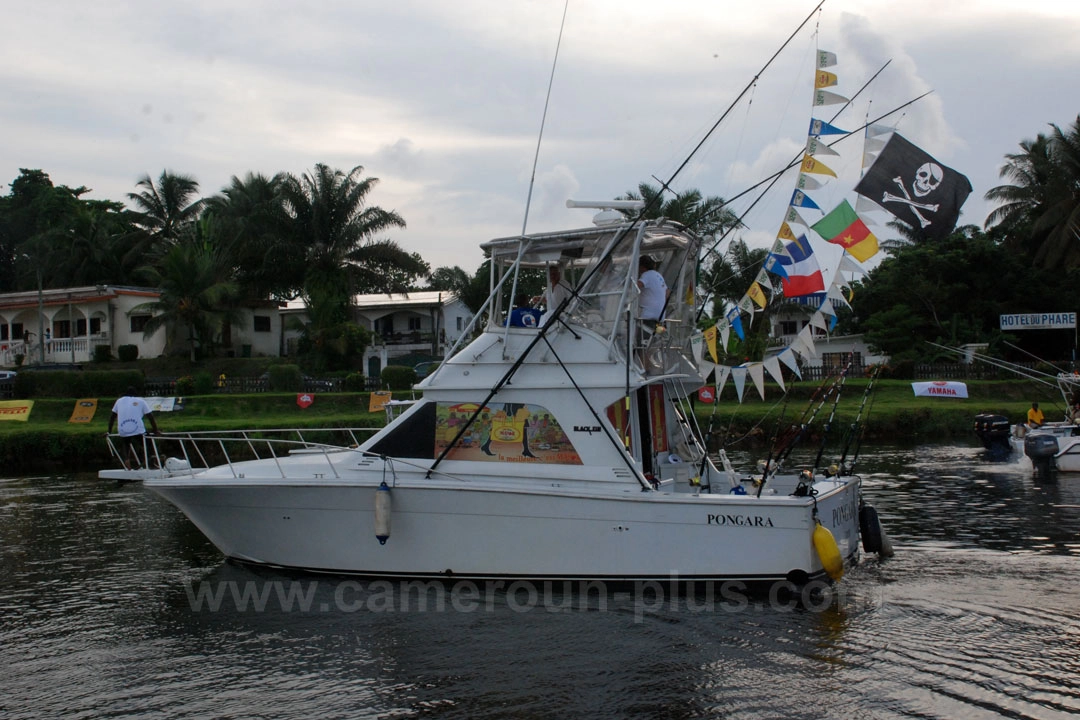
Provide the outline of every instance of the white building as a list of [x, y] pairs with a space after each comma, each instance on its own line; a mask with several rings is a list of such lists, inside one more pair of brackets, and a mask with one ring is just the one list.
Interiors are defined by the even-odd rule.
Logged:
[[0, 366], [15, 366], [16, 356], [21, 355], [25, 364], [54, 364], [81, 363], [92, 360], [95, 346], [107, 345], [115, 359], [120, 345], [138, 345], [140, 357], [155, 357], [161, 354], [165, 345], [165, 330], [160, 328], [148, 338], [143, 338], [143, 329], [152, 315], [148, 312], [135, 310], [140, 305], [157, 300], [161, 296], [157, 290], [145, 288], [100, 285], [96, 286], [0, 294]]
[[[806, 358], [805, 365], [809, 367], [820, 367], [824, 372], [841, 370], [851, 358], [853, 367], [865, 367], [887, 361], [887, 356], [872, 352], [861, 334], [844, 335], [828, 334], [820, 328], [813, 328], [816, 358]], [[826, 293], [815, 293], [810, 295], [788, 299], [772, 316], [771, 338], [774, 345], [781, 347], [791, 344], [799, 332], [810, 323], [810, 317], [820, 306]]]
[[[408, 356], [443, 357], [469, 326], [473, 316], [467, 305], [450, 291], [416, 291], [407, 293], [357, 295], [353, 297], [355, 322], [373, 333], [375, 339], [365, 352], [364, 359], [365, 374], [375, 378], [393, 359]], [[286, 354], [293, 354], [296, 340], [301, 335], [294, 323], [284, 319]], [[285, 317], [294, 316], [302, 321], [306, 319], [306, 305], [301, 301], [293, 301], [282, 311]]]

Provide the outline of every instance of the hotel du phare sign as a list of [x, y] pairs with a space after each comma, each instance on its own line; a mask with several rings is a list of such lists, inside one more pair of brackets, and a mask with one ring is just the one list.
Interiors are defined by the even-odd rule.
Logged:
[[1062, 312], [1060, 313], [1040, 313], [1006, 314], [1000, 315], [1000, 328], [1005, 331], [1049, 329], [1075, 329], [1077, 312]]

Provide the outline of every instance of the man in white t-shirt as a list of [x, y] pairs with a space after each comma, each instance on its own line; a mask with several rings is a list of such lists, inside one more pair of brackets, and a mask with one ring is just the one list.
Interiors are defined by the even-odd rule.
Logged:
[[656, 270], [654, 261], [649, 256], [640, 256], [639, 261], [639, 278], [637, 282], [640, 291], [639, 302], [640, 311], [639, 318], [644, 321], [661, 321], [668, 295], [668, 290], [663, 276]]
[[122, 451], [122, 459], [125, 469], [132, 469], [129, 459], [134, 459], [135, 469], [141, 468], [140, 454], [136, 448], [136, 442], [141, 449], [142, 445], [141, 439], [147, 434], [143, 418], [149, 419], [154, 435], [160, 433], [150, 407], [142, 397], [136, 396], [134, 387], [129, 386], [125, 395], [117, 400], [113, 405], [108, 424], [108, 434], [112, 434], [114, 423], [117, 427]]

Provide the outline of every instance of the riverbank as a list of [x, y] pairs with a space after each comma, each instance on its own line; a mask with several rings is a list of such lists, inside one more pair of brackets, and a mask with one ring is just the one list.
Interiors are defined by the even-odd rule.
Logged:
[[[907, 442], [971, 441], [974, 415], [984, 412], [1005, 415], [1013, 422], [1021, 422], [1032, 400], [1041, 402], [1048, 418], [1056, 418], [1065, 411], [1055, 390], [1030, 382], [1000, 381], [969, 381], [967, 399], [914, 397], [910, 382], [898, 380], [878, 381], [868, 397], [866, 379], [851, 379], [844, 385], [835, 409], [831, 400], [823, 405], [815, 396], [819, 386], [801, 383], [791, 388], [786, 398], [776, 385], [767, 385], [765, 401], [749, 383], [742, 404], [736, 400], [730, 382], [717, 405], [696, 402], [694, 411], [703, 430], [709, 432], [712, 446], [726, 446], [737, 441], [766, 443], [780, 423], [809, 422], [811, 436], [820, 438], [831, 412], [833, 416], [832, 433], [836, 442], [858, 417], [868, 440]], [[385, 424], [384, 413], [368, 413], [370, 393], [316, 393], [309, 408], [298, 407], [296, 393], [220, 394], [185, 397], [182, 410], [156, 414], [162, 432], [281, 428], [376, 427]], [[9, 473], [62, 472], [93, 472], [112, 465], [104, 438], [113, 398], [102, 399], [91, 423], [69, 423], [76, 400], [37, 398], [27, 422], [0, 422], [0, 461]], [[405, 399], [412, 394], [405, 392], [394, 396]]]

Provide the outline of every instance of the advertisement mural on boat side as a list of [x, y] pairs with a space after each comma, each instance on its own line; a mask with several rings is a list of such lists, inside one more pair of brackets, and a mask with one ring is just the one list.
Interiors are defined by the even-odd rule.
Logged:
[[[581, 458], [561, 426], [547, 408], [538, 405], [518, 403], [497, 403], [484, 407], [446, 457], [455, 460], [543, 463], [556, 464], [582, 464]], [[441, 402], [436, 404], [436, 454], [442, 452], [479, 407], [476, 403], [451, 403]]]

